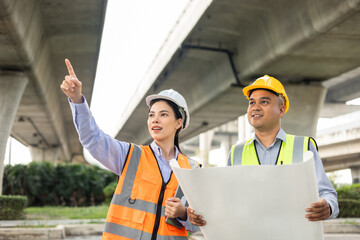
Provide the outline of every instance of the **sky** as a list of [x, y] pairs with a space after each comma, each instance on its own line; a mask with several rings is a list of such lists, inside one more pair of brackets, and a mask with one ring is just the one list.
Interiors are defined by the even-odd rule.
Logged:
[[[188, 4], [191, 0], [179, 0], [175, 1], [161, 0], [134, 0], [130, 1], [118, 0], [109, 0], [108, 2], [97, 71], [93, 94], [91, 104], [91, 110], [100, 128], [105, 132], [112, 136], [117, 135], [117, 126], [121, 119], [121, 115], [127, 104], [131, 99], [138, 85], [143, 78], [156, 54]], [[21, 163], [26, 164], [30, 162], [31, 158], [29, 150], [14, 139], [11, 142], [11, 164]], [[219, 159], [226, 155], [225, 150], [220, 148], [212, 151], [210, 155], [210, 164], [223, 166], [225, 161], [219, 162]], [[339, 119], [319, 119], [318, 128], [323, 128], [339, 122]], [[345, 170], [337, 173], [341, 181], [350, 183], [349, 170]], [[8, 142], [5, 158], [5, 164], [9, 164], [10, 150], [10, 142]], [[91, 163], [95, 163], [95, 160], [91, 160], [88, 153], [84, 153]], [[357, 99], [354, 104], [360, 104], [360, 99]], [[109, 109], [111, 109], [111, 115], [109, 116]], [[343, 119], [349, 119], [348, 116]]]
[[[133, 95], [138, 85], [144, 76], [156, 54], [190, 0], [183, 0], [172, 1], [164, 0], [138, 0], [126, 1], [110, 0], [108, 3], [104, 29], [93, 95], [92, 102], [90, 107], [100, 128], [105, 132], [113, 136], [117, 135], [117, 126], [126, 105]], [[111, 118], [103, 112], [104, 106], [108, 109], [117, 109], [111, 112]], [[104, 92], [106, 96], [104, 102]]]

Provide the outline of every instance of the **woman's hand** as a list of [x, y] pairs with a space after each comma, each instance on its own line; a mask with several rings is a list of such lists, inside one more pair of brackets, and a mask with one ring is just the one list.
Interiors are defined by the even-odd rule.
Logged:
[[65, 95], [69, 97], [73, 103], [81, 103], [83, 102], [82, 95], [82, 83], [78, 80], [76, 76], [73, 68], [69, 60], [65, 58], [65, 62], [68, 70], [69, 75], [66, 75], [65, 78], [60, 86]]
[[182, 204], [180, 199], [179, 198], [171, 197], [164, 202], [166, 203], [165, 210], [165, 216], [169, 218], [176, 218], [180, 217], [181, 219], [185, 221], [187, 219], [187, 215], [185, 206]]
[[194, 225], [199, 226], [203, 226], [207, 223], [206, 222], [201, 215], [195, 214], [195, 212], [192, 208], [188, 207], [187, 210], [188, 217], [191, 224], [192, 223]]

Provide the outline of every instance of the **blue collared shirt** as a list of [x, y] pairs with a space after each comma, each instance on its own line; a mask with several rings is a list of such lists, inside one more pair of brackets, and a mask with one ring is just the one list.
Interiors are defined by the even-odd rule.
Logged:
[[[161, 148], [153, 141], [150, 145], [150, 146], [154, 152], [156, 158], [159, 166], [165, 183], [168, 182], [172, 172], [172, 170], [169, 164], [170, 161], [168, 161], [163, 157]], [[178, 148], [175, 145], [175, 154], [174, 158], [177, 159], [179, 152]]]
[[[129, 150], [130, 143], [117, 140], [103, 132], [96, 123], [92, 115], [86, 100], [83, 96], [83, 103], [77, 104], [73, 103], [69, 98], [69, 103], [71, 108], [74, 124], [79, 136], [79, 139], [83, 147], [87, 149], [92, 156], [111, 171], [120, 176], [125, 163], [127, 154]], [[150, 146], [154, 152], [157, 161], [164, 181], [168, 182], [172, 172], [169, 161], [166, 161], [162, 154], [161, 148], [153, 141]], [[185, 221], [179, 220], [187, 231], [193, 232], [198, 231], [198, 227], [191, 224], [189, 220]], [[175, 159], [178, 157], [179, 151], [175, 145]]]
[[[337, 198], [337, 194], [333, 186], [327, 176], [324, 170], [322, 162], [318, 152], [313, 144], [310, 144], [310, 151], [312, 151], [314, 155], [315, 169], [318, 185], [319, 193], [319, 197], [325, 199], [329, 204], [331, 208], [332, 212], [331, 216], [328, 218], [335, 218], [339, 213], [338, 203]], [[280, 147], [283, 140], [286, 145], [286, 133], [281, 129], [280, 129], [273, 143], [267, 148], [262, 144], [255, 134], [253, 138], [249, 141], [248, 145], [254, 142], [259, 160], [262, 165], [275, 165]], [[230, 155], [229, 153], [228, 164], [230, 166]]]

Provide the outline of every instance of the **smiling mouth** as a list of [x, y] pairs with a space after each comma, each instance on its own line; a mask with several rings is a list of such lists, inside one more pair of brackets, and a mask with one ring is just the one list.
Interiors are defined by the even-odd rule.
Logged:
[[252, 114], [253, 119], [254, 118], [258, 118], [264, 116], [261, 114]]
[[153, 127], [152, 130], [162, 130], [162, 128], [158, 127]]

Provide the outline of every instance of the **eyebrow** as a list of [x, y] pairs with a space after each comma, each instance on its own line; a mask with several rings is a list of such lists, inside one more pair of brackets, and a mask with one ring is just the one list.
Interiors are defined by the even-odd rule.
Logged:
[[[261, 100], [266, 99], [271, 101], [271, 98], [267, 97], [262, 97], [260, 98]], [[250, 98], [249, 101], [252, 100], [254, 100], [254, 98]]]
[[[161, 110], [160, 113], [165, 112], [170, 112], [167, 110]], [[156, 113], [153, 111], [149, 111], [149, 113]]]

